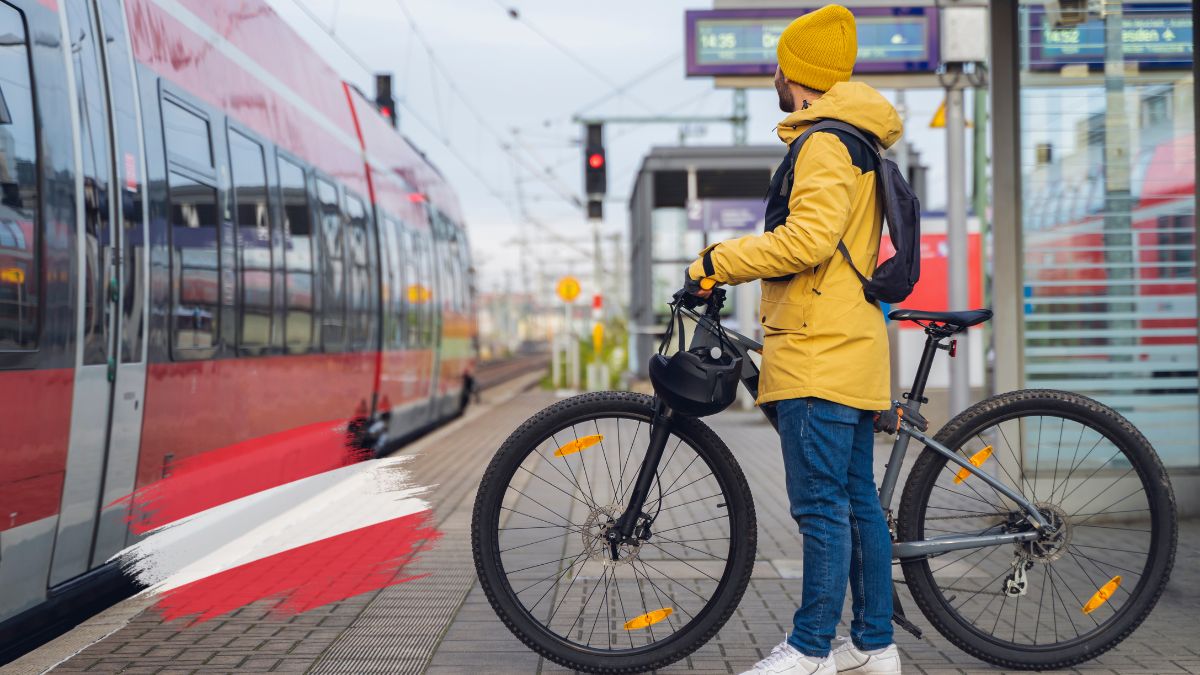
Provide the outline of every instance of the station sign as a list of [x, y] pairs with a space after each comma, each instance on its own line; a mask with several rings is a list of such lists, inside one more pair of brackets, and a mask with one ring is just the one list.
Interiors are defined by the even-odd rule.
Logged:
[[[796, 18], [817, 8], [772, 8], [764, 9], [687, 10], [685, 17], [688, 76], [752, 76], [773, 75], [777, 65], [776, 49], [782, 31]], [[851, 8], [856, 19], [859, 49], [855, 73], [890, 74], [932, 73], [938, 68], [939, 54], [937, 9], [931, 7]]]
[[[1172, 3], [1146, 5], [1134, 4], [1124, 5], [1121, 23], [1122, 53], [1123, 61], [1151, 68], [1192, 68], [1194, 41], [1192, 10], [1190, 4]], [[1055, 27], [1042, 7], [1032, 6], [1030, 10], [1030, 37], [1029, 70], [1055, 70], [1069, 64], [1086, 64], [1090, 70], [1103, 70], [1106, 54], [1106, 21], [1098, 17], [1074, 26]]]
[[710, 232], [727, 231], [759, 231], [763, 229], [764, 217], [764, 205], [762, 199], [698, 199], [687, 202], [687, 224], [689, 230]]

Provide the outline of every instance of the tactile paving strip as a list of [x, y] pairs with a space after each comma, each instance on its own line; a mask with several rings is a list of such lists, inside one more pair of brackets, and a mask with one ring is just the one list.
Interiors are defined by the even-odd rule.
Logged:
[[421, 553], [413, 564], [405, 567], [404, 573], [428, 576], [380, 591], [333, 644], [326, 649], [310, 673], [422, 673], [476, 579], [470, 548], [470, 520], [475, 492], [488, 461], [506, 437], [530, 413], [553, 402], [553, 396], [534, 391], [503, 404], [487, 414], [487, 418], [474, 421], [439, 440], [419, 444], [410, 468], [418, 482], [436, 485], [428, 496], [443, 537], [431, 550]]

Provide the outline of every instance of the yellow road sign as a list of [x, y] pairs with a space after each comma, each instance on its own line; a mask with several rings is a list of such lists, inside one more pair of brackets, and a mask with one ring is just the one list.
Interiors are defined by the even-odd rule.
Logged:
[[930, 123], [930, 128], [944, 128], [946, 123], [946, 102], [944, 99], [939, 105]]
[[564, 302], [571, 303], [577, 298], [581, 290], [580, 282], [575, 277], [567, 275], [559, 280], [556, 289], [557, 294]]

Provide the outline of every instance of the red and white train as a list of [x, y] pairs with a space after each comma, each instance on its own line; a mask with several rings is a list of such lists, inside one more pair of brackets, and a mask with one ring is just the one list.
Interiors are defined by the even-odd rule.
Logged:
[[[173, 504], [172, 518], [344, 463], [347, 428], [368, 427], [375, 449], [458, 414], [466, 404], [477, 350], [470, 259], [457, 198], [438, 171], [261, 0], [0, 0], [0, 643], [28, 634], [31, 618], [94, 595], [97, 580], [108, 577], [105, 561], [136, 538], [126, 497], [161, 481], [178, 468], [203, 466], [222, 488], [200, 487], [203, 497]], [[232, 472], [213, 467], [227, 459]]]

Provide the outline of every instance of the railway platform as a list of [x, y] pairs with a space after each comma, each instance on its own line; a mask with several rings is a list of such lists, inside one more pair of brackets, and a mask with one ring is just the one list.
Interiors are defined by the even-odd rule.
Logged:
[[[420, 578], [290, 616], [273, 613], [271, 602], [255, 603], [209, 621], [190, 626], [186, 620], [166, 621], [146, 598], [132, 598], [77, 627], [74, 631], [6, 666], [2, 673], [80, 672], [95, 673], [292, 672], [321, 673], [549, 673], [565, 671], [528, 650], [497, 619], [476, 582], [470, 548], [471, 507], [485, 465], [508, 433], [530, 414], [556, 400], [554, 394], [537, 388], [538, 375], [528, 374], [482, 392], [482, 400], [461, 419], [401, 450], [416, 481], [432, 487], [426, 495], [440, 539], [429, 543], [400, 574]], [[738, 611], [714, 640], [667, 671], [673, 672], [737, 673], [767, 653], [786, 631], [800, 596], [800, 546], [779, 479], [782, 467], [776, 435], [756, 412], [730, 411], [710, 420], [738, 457], [753, 490], [759, 519], [758, 558], [751, 584]], [[1195, 612], [1200, 603], [1200, 521], [1183, 521], [1175, 573], [1156, 610], [1133, 636], [1099, 659], [1077, 669], [1083, 672], [1140, 673], [1200, 673], [1200, 646], [1195, 639]], [[926, 631], [922, 641], [897, 630], [906, 672], [936, 674], [998, 671], [962, 653], [931, 629], [907, 597], [908, 614]]]

